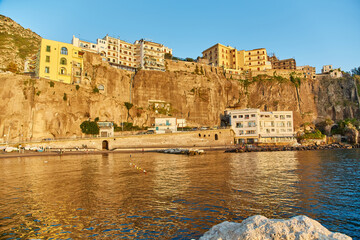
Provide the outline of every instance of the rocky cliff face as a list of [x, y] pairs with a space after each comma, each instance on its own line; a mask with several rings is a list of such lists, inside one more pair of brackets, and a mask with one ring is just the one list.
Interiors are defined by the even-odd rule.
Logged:
[[[289, 110], [294, 112], [295, 127], [299, 127], [303, 122], [314, 122], [329, 117], [335, 120], [356, 117], [360, 115], [356, 92], [352, 78], [318, 80], [301, 80], [300, 86], [286, 79], [264, 79], [258, 78], [250, 81], [234, 80], [225, 77], [221, 69], [199, 64], [167, 61], [167, 72], [139, 71], [134, 78], [134, 104], [146, 108], [150, 100], [161, 100], [171, 104], [171, 115], [179, 118], [184, 117], [189, 121], [195, 124], [211, 126], [220, 124], [220, 116], [226, 108], [259, 108], [265, 111]], [[196, 74], [196, 65], [197, 65], [200, 73]]]
[[[10, 135], [10, 139], [31, 139], [72, 137], [81, 135], [80, 126], [81, 122], [88, 119], [99, 117], [101, 121], [113, 121], [118, 124], [122, 121], [129, 121], [140, 126], [151, 126], [155, 117], [164, 117], [168, 115], [180, 118], [185, 118], [190, 126], [209, 126], [220, 125], [220, 117], [226, 108], [259, 108], [266, 111], [281, 110], [290, 110], [294, 112], [294, 124], [297, 129], [302, 123], [320, 121], [328, 117], [334, 120], [356, 117], [360, 115], [353, 78], [321, 80], [302, 80], [300, 87], [288, 80], [262, 80], [244, 81], [232, 80], [225, 77], [221, 69], [194, 63], [174, 62], [168, 62], [166, 72], [140, 70], [137, 74], [114, 68], [103, 62], [98, 55], [86, 53], [85, 57], [84, 80], [77, 90], [75, 85], [71, 85], [55, 82], [52, 88], [49, 80], [41, 79], [32, 79], [26, 76], [9, 74], [0, 74], [0, 97], [1, 101], [0, 110], [0, 138], [4, 139], [4, 135]], [[170, 108], [166, 111], [161, 111], [151, 106], [151, 99], [169, 104]], [[134, 105], [128, 118], [124, 102], [129, 102], [130, 98]], [[105, 89], [95, 93], [93, 89], [102, 87]], [[201, 70], [196, 73], [196, 67]]]
[[41, 37], [29, 29], [25, 29], [20, 25], [11, 19], [11, 18], [0, 15], [0, 69], [5, 69], [11, 61], [12, 62], [16, 63], [20, 71], [22, 71], [24, 67], [24, 62], [26, 58], [31, 56], [35, 54], [39, 48], [41, 39]]

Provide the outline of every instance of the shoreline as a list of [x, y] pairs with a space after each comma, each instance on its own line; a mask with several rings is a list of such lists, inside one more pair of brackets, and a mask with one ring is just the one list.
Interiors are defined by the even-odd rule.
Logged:
[[[233, 146], [223, 146], [191, 147], [175, 147], [171, 149], [178, 148], [189, 149], [200, 149], [208, 151], [224, 151], [224, 153], [232, 153], [255, 152], [262, 152], [285, 151], [302, 151], [325, 150], [355, 149], [360, 148], [360, 144], [354, 145], [330, 144], [328, 145], [322, 145], [318, 146], [314, 145], [308, 146], [286, 147], [277, 147], [261, 146], [253, 147], [249, 148]], [[85, 151], [84, 149], [72, 149], [61, 153], [57, 151], [49, 151], [39, 152], [27, 151], [22, 153], [16, 152], [12, 152], [8, 153], [6, 152], [0, 153], [0, 159], [5, 158], [33, 157], [48, 156], [60, 156], [83, 155], [94, 155], [114, 153], [146, 153], [153, 152], [157, 153], [161, 150], [170, 149], [172, 147], [160, 147], [144, 148], [138, 147], [140, 148], [126, 148], [110, 150], [89, 150]]]

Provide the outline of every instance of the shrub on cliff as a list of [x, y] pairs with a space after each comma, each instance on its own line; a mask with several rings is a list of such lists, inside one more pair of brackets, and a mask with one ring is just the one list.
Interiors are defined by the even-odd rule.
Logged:
[[165, 53], [165, 57], [164, 55], [165, 59], [172, 59], [173, 55], [172, 57], [172, 54], [169, 53]]
[[7, 66], [5, 70], [8, 71], [15, 73], [19, 72], [18, 71], [18, 67], [16, 63], [12, 62], [10, 62]]
[[99, 134], [99, 128], [96, 122], [94, 121], [85, 121], [81, 123], [80, 127], [83, 133], [88, 134], [95, 135]]
[[322, 139], [326, 136], [323, 134], [322, 134], [320, 130], [316, 129], [316, 130], [312, 132], [306, 131], [303, 135], [298, 137], [298, 140], [309, 139]]
[[351, 70], [352, 75], [360, 75], [360, 67], [356, 68], [355, 68]]

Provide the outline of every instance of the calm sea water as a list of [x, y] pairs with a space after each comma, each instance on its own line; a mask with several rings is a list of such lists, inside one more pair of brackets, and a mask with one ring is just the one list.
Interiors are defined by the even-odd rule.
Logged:
[[[210, 152], [201, 156], [170, 155], [154, 153], [122, 154], [91, 155], [6, 159], [0, 159], [0, 239], [30, 238], [77, 239], [81, 238], [98, 239], [187, 239], [198, 238], [214, 225], [224, 221], [240, 222], [247, 217], [258, 214], [271, 218], [287, 218], [301, 214], [306, 215], [320, 222], [330, 230], [344, 233], [356, 239], [360, 239], [360, 150], [331, 150], [327, 151], [237, 153]], [[136, 168], [146, 169], [147, 175], [141, 170]]]

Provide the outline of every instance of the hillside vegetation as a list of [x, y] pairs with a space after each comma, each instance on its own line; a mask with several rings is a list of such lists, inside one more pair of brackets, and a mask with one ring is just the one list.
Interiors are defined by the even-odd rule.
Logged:
[[25, 29], [20, 25], [7, 16], [0, 15], [0, 69], [5, 69], [11, 62], [15, 63], [21, 72], [24, 66], [24, 62], [26, 58], [31, 56], [37, 52], [40, 45], [41, 37], [29, 29]]

